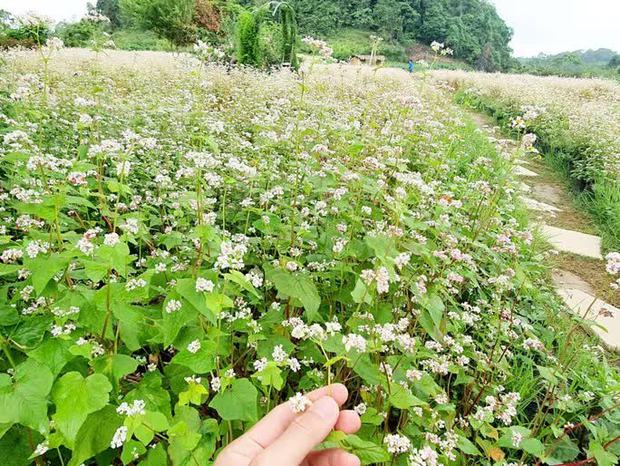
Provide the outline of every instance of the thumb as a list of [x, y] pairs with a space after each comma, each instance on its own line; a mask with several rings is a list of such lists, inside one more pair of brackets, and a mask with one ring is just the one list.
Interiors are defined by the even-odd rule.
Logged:
[[327, 437], [334, 427], [339, 417], [339, 406], [333, 398], [326, 396], [318, 400], [303, 414], [295, 419], [284, 433], [255, 459], [255, 465], [286, 466], [299, 465], [310, 452]]

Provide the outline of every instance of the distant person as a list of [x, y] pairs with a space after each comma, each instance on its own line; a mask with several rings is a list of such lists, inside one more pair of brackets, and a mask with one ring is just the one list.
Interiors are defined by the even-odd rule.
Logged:
[[408, 63], [408, 69], [409, 73], [413, 73], [414, 71], [414, 64], [415, 66], [413, 59], [409, 58]]

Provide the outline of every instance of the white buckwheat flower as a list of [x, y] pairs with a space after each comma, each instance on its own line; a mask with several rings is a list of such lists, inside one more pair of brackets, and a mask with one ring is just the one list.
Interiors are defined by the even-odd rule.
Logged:
[[115, 432], [113, 436], [113, 438], [110, 444], [110, 447], [114, 449], [122, 447], [124, 443], [126, 440], [128, 429], [126, 426], [120, 426]]
[[187, 349], [190, 353], [194, 354], [198, 352], [200, 350], [201, 346], [201, 344], [199, 340], [195, 340], [188, 344]]
[[295, 396], [291, 397], [288, 401], [288, 403], [292, 411], [297, 414], [302, 413], [309, 407], [312, 405], [312, 402], [305, 396], [298, 392]]
[[200, 293], [203, 292], [211, 292], [214, 290], [215, 286], [213, 282], [207, 279], [200, 277], [196, 279], [196, 292]]
[[411, 441], [407, 437], [397, 434], [388, 434], [384, 439], [388, 452], [392, 454], [399, 454], [408, 452], [411, 448]]

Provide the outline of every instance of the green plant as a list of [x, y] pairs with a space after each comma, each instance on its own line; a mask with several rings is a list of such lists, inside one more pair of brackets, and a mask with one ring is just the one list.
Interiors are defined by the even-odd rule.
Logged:
[[552, 290], [544, 244], [534, 234], [518, 196], [512, 160], [496, 148], [439, 88], [400, 72], [319, 65], [310, 73], [266, 72], [247, 67], [228, 69], [175, 54], [110, 51], [93, 61], [80, 51], [63, 51], [62, 60], [51, 54], [44, 67], [36, 54], [10, 54], [0, 72], [0, 109], [8, 116], [0, 121], [3, 214], [0, 221], [0, 454], [3, 463], [77, 466], [81, 464], [205, 465], [274, 406], [329, 382], [345, 383], [351, 395], [346, 407], [360, 412], [363, 425], [357, 436], [333, 432], [321, 447], [353, 451], [364, 463], [388, 466], [429, 463], [459, 466], [582, 462], [615, 464], [620, 430], [618, 357], [607, 353], [582, 328], [594, 324], [590, 318], [569, 314]]
[[238, 62], [242, 64], [257, 66], [261, 65], [260, 29], [261, 23], [261, 16], [248, 11], [244, 11], [238, 16], [237, 21], [236, 37], [237, 39], [236, 54]]

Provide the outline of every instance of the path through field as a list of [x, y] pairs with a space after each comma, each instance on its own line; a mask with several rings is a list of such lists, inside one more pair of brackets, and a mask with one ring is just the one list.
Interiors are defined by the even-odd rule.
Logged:
[[[601, 250], [601, 238], [592, 233], [596, 232], [586, 216], [575, 208], [568, 192], [543, 163], [532, 159], [519, 161], [514, 171], [522, 180], [522, 200], [539, 224], [543, 235], [558, 254], [558, 259], [553, 272], [553, 281], [558, 294], [570, 309], [582, 316], [590, 318], [598, 314], [596, 332], [607, 347], [620, 350], [620, 309], [599, 297], [608, 285], [604, 275], [605, 264]], [[499, 150], [510, 151], [517, 149], [517, 141], [502, 138], [499, 134], [499, 130], [488, 117], [476, 113], [471, 115], [476, 123], [497, 145]]]

